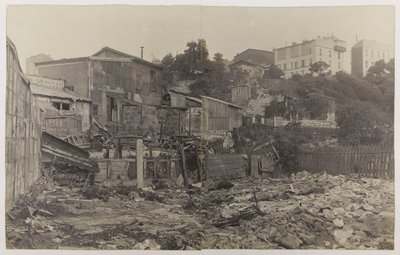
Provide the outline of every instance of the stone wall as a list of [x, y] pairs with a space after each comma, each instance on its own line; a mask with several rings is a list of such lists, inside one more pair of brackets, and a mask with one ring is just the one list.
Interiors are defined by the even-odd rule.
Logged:
[[10, 209], [19, 196], [25, 193], [32, 184], [37, 180], [40, 175], [40, 168], [41, 128], [40, 123], [41, 113], [37, 102], [31, 92], [28, 80], [23, 76], [15, 47], [11, 41], [7, 39], [7, 70], [6, 93], [6, 152], [6, 195], [5, 200], [6, 210]]

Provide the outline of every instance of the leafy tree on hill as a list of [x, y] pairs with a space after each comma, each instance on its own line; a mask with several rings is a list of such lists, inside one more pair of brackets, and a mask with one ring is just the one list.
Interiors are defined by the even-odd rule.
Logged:
[[267, 71], [265, 74], [265, 77], [271, 79], [279, 79], [283, 77], [284, 76], [284, 72], [279, 68], [275, 65], [271, 65], [271, 66]]
[[169, 71], [171, 67], [174, 62], [174, 58], [172, 54], [170, 53], [169, 53], [165, 56], [164, 57], [161, 62], [164, 67], [165, 67], [166, 71]]
[[326, 63], [322, 61], [318, 61], [318, 62], [313, 63], [309, 69], [312, 73], [316, 73], [319, 76], [324, 76], [329, 73], [328, 68], [331, 66]]

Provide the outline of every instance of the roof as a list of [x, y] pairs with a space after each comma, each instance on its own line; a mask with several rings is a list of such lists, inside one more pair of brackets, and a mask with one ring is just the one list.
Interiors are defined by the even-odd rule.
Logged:
[[76, 93], [67, 89], [61, 89], [42, 86], [33, 83], [29, 86], [31, 86], [31, 90], [33, 94], [42, 96], [58, 98], [65, 99], [69, 99], [75, 102], [76, 101], [84, 101], [91, 102], [91, 100]]
[[88, 59], [92, 60], [105, 61], [120, 61], [124, 62], [133, 61], [145, 65], [160, 69], [163, 69], [163, 66], [156, 64], [126, 53], [113, 49], [107, 46], [105, 46], [94, 54], [90, 56], [84, 57], [70, 58], [66, 58], [36, 63], [37, 66], [44, 65], [48, 65], [62, 63], [67, 63], [82, 62]]
[[384, 44], [378, 42], [373, 40], [366, 40], [364, 39], [359, 41], [351, 48], [355, 48], [364, 47], [371, 48], [379, 50], [385, 50], [393, 52], [393, 47], [392, 45]]
[[206, 96], [200, 96], [203, 100], [203, 98], [214, 101], [228, 105], [232, 107], [238, 108], [239, 109], [243, 109], [243, 107], [230, 103], [225, 101], [210, 97]]
[[83, 62], [88, 58], [86, 57], [79, 57], [75, 58], [65, 58], [56, 60], [52, 60], [41, 62], [35, 63], [36, 66], [52, 64], [65, 63]]
[[234, 63], [239, 61], [241, 60], [250, 63], [263, 66], [274, 64], [274, 53], [270, 51], [263, 50], [257, 49], [248, 49], [236, 55], [233, 60]]
[[251, 66], [255, 66], [264, 67], [264, 66], [257, 64], [252, 63], [248, 61], [243, 60], [239, 60], [239, 61], [234, 62], [229, 65], [229, 67], [232, 66], [240, 64], [246, 64]]

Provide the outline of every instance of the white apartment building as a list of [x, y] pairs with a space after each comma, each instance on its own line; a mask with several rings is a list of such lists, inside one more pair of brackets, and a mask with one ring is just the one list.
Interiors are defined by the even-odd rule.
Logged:
[[352, 48], [351, 53], [351, 73], [359, 78], [363, 78], [367, 73], [369, 68], [374, 65], [376, 61], [383, 60], [387, 62], [392, 58], [394, 58], [394, 50], [392, 45], [386, 45], [382, 44], [375, 41], [365, 40], [361, 40], [356, 43]]
[[274, 50], [275, 63], [285, 74], [285, 78], [290, 78], [295, 74], [303, 75], [310, 72], [309, 69], [312, 64], [319, 61], [322, 61], [326, 63], [330, 66], [328, 70], [333, 74], [339, 71], [344, 71], [344, 52], [346, 52], [346, 42], [333, 36], [328, 37], [318, 37], [318, 38], [300, 43], [293, 43], [292, 45], [275, 49]]

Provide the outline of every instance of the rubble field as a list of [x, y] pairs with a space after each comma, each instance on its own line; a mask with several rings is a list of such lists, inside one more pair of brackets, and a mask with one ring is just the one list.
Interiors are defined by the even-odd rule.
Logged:
[[206, 249], [394, 249], [394, 181], [381, 179], [361, 178], [300, 172], [288, 178], [280, 179], [245, 179], [216, 183], [208, 181], [191, 185], [187, 188], [170, 187], [163, 185], [139, 189], [133, 186], [90, 186], [82, 187], [60, 186], [56, 183], [49, 185], [32, 199], [23, 198], [7, 215], [6, 228], [7, 248], [12, 249], [160, 249], [173, 250]]

